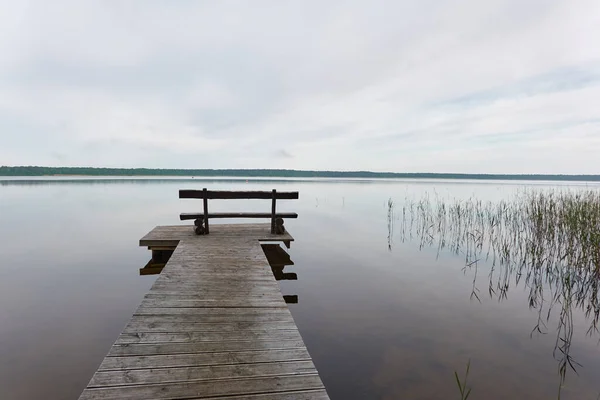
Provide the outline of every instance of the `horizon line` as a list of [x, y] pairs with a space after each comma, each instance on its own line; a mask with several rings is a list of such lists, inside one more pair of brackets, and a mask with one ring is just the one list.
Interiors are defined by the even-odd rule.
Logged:
[[62, 167], [25, 165], [11, 166], [1, 165], [0, 170], [0, 176], [16, 176], [14, 172], [29, 172], [30, 177], [33, 173], [38, 176], [50, 175], [50, 172], [56, 172], [60, 170], [74, 172], [80, 172], [80, 175], [87, 175], [84, 170], [101, 173], [116, 172], [143, 172], [151, 176], [153, 171], [164, 175], [170, 172], [180, 175], [187, 173], [194, 175], [201, 173], [222, 173], [226, 172], [243, 173], [271, 172], [276, 173], [323, 174], [332, 174], [349, 176], [354, 175], [366, 175], [396, 177], [422, 177], [426, 176], [433, 177], [544, 177], [581, 177], [600, 178], [600, 174], [531, 173], [505, 173], [433, 172], [403, 172], [356, 170], [314, 170], [275, 168], [161, 168], [139, 167], [102, 167], [80, 166], [66, 166]]

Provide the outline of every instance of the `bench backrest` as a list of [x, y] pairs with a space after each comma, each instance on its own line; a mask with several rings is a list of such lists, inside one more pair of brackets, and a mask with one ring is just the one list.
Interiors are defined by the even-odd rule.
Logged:
[[179, 198], [212, 199], [299, 199], [299, 192], [278, 192], [274, 189], [271, 191], [216, 191], [204, 189], [202, 190], [179, 190]]
[[[208, 218], [209, 220], [208, 203], [209, 199], [272, 199], [271, 216], [271, 233], [276, 233], [276, 200], [281, 199], [299, 199], [299, 192], [277, 192], [275, 188], [271, 191], [220, 191], [208, 190], [205, 188], [202, 190], [179, 190], [179, 199], [203, 199], [204, 211], [203, 217], [204, 219], [204, 227], [205, 233], [209, 233], [209, 227]], [[243, 217], [243, 213], [239, 215]]]

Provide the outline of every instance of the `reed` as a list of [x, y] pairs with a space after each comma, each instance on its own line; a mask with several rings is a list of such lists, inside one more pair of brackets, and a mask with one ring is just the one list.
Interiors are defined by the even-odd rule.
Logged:
[[[588, 335], [599, 334], [600, 297], [600, 191], [587, 189], [578, 191], [562, 190], [524, 190], [505, 200], [484, 202], [474, 197], [467, 199], [445, 199], [438, 196], [425, 195], [420, 198], [405, 198], [400, 217], [400, 237], [402, 241], [417, 240], [420, 247], [436, 247], [438, 252], [449, 251], [464, 258], [466, 268], [474, 271], [473, 287], [471, 297], [480, 300], [480, 290], [476, 287], [478, 263], [483, 260], [490, 265], [487, 281], [488, 296], [506, 299], [510, 286], [524, 284], [528, 291], [529, 307], [538, 311], [538, 321], [530, 334], [547, 333], [551, 310], [555, 309], [558, 316], [557, 336], [554, 351], [560, 377], [559, 391], [564, 383], [568, 369], [575, 371], [579, 365], [570, 355], [571, 340], [573, 336], [573, 309], [581, 309], [589, 322]], [[390, 198], [388, 220], [393, 213], [394, 203]], [[391, 234], [387, 241], [391, 250]]]
[[459, 398], [462, 400], [468, 400], [472, 390], [473, 389], [467, 386], [467, 381], [470, 369], [470, 359], [467, 363], [464, 377], [462, 380], [459, 378], [458, 371], [454, 373], [459, 392], [461, 397]]

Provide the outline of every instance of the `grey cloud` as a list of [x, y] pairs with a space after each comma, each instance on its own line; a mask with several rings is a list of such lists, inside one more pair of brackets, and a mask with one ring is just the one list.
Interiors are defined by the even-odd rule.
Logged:
[[[367, 2], [212, 2], [135, 1], [126, 3], [59, 1], [50, 3], [39, 0], [20, 8], [13, 2], [0, 3], [0, 23], [8, 32], [0, 38], [0, 127], [2, 160], [15, 164], [47, 164], [71, 162], [75, 164], [177, 167], [249, 168], [276, 167], [311, 169], [418, 170], [467, 172], [482, 165], [479, 157], [490, 160], [484, 164], [495, 172], [539, 172], [540, 165], [554, 170], [552, 151], [564, 154], [564, 173], [598, 173], [592, 154], [600, 149], [596, 122], [600, 117], [600, 59], [595, 38], [600, 35], [598, 0], [536, 0], [528, 2], [493, 0]], [[515, 147], [514, 157], [524, 158], [508, 166], [496, 157], [498, 145]], [[543, 142], [550, 150], [536, 154], [535, 164], [527, 155], [528, 149]], [[38, 142], [43, 151], [26, 145]]]
[[292, 154], [284, 149], [281, 149], [277, 151], [276, 150], [275, 155], [276, 157], [281, 158], [287, 159], [295, 157]]
[[501, 87], [495, 87], [487, 90], [437, 102], [430, 104], [431, 107], [461, 107], [480, 106], [504, 99], [510, 99], [525, 96], [533, 96], [543, 94], [548, 94], [565, 91], [571, 91], [600, 84], [600, 64], [588, 67], [591, 69], [575, 68], [564, 68], [547, 72], [536, 76], [526, 78]]

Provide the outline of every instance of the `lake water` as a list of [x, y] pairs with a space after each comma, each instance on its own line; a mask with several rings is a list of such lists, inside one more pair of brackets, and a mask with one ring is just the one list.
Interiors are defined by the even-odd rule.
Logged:
[[[286, 221], [286, 226], [296, 240], [289, 252], [295, 264], [285, 271], [298, 273], [298, 281], [279, 281], [284, 295], [298, 295], [298, 303], [289, 307], [332, 399], [437, 399], [460, 398], [454, 372], [462, 376], [470, 359], [468, 386], [472, 388], [470, 399], [556, 399], [559, 385], [556, 316], [550, 315], [545, 333], [531, 333], [539, 318], [537, 309], [530, 306], [527, 286], [513, 283], [502, 298], [488, 294], [485, 279], [490, 266], [483, 262], [479, 265], [480, 300], [473, 299], [474, 271], [465, 267], [465, 258], [448, 251], [419, 246], [419, 240], [399, 240], [397, 226], [390, 233], [387, 202], [390, 198], [400, 205], [405, 198], [430, 193], [456, 198], [502, 199], [525, 187], [582, 189], [591, 186], [583, 183], [402, 180], [369, 180], [107, 179], [0, 179], [0, 399], [76, 399], [156, 277], [137, 274], [150, 258], [148, 250], [137, 246], [139, 239], [156, 225], [180, 224], [178, 213], [200, 211], [200, 201], [178, 199], [178, 189], [206, 187], [217, 190], [299, 190], [300, 200], [279, 202], [278, 210], [299, 212], [299, 219]], [[589, 320], [580, 309], [574, 309], [570, 354], [577, 363], [577, 374], [568, 368], [562, 399], [595, 400], [600, 392], [600, 335], [588, 334]], [[210, 203], [211, 210], [270, 211], [269, 201], [214, 201]]]

